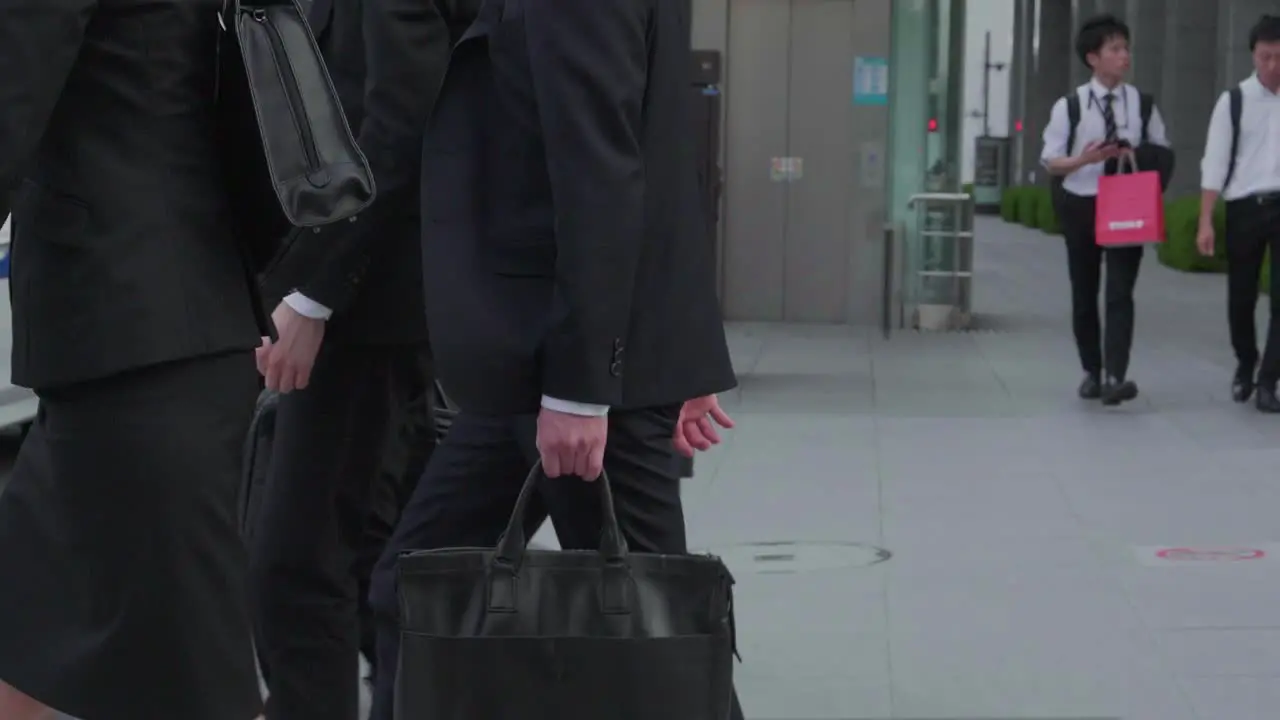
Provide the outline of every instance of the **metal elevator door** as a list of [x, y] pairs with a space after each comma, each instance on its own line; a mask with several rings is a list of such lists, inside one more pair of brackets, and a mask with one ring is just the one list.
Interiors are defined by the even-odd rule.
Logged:
[[851, 221], [856, 169], [851, 95], [854, 53], [854, 0], [730, 0], [727, 88], [724, 303], [728, 319], [812, 322], [848, 322], [853, 265]]

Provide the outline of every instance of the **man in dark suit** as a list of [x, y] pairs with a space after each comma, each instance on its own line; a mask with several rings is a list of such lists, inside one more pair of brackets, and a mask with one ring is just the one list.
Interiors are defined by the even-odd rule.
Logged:
[[[364, 561], [386, 537], [370, 522], [379, 481], [384, 452], [411, 400], [430, 386], [426, 322], [423, 310], [418, 199], [420, 140], [448, 59], [449, 35], [432, 3], [419, 0], [315, 0], [309, 17], [345, 112], [373, 171], [379, 197], [355, 222], [304, 235], [283, 251], [264, 283], [269, 298], [283, 299], [272, 314], [280, 339], [260, 352], [259, 361], [269, 387], [282, 391], [270, 472], [250, 559], [258, 648], [269, 686], [268, 713], [273, 720], [354, 720], [358, 713], [357, 665], [361, 643], [360, 600], [372, 563]], [[378, 506], [379, 518], [392, 509]]]
[[689, 24], [685, 4], [668, 0], [488, 0], [455, 48], [423, 150], [423, 259], [429, 323], [441, 382], [460, 408], [447, 442], [438, 447], [373, 577], [372, 602], [380, 620], [373, 719], [391, 719], [397, 649], [395, 559], [402, 549], [495, 545], [530, 465], [540, 458], [551, 481], [541, 489], [563, 547], [595, 548], [601, 531], [598, 487], [566, 476], [595, 480], [606, 467], [613, 485], [620, 524], [633, 550], [676, 554], [687, 551], [674, 438], [718, 412], [713, 395], [735, 385], [714, 287], [713, 249], [705, 240], [688, 118]]

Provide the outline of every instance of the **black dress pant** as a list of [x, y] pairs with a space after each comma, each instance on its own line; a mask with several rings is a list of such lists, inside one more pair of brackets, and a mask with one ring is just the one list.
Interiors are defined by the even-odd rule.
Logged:
[[[509, 519], [527, 472], [537, 458], [535, 416], [486, 417], [462, 413], [434, 454], [374, 574], [371, 599], [378, 621], [378, 663], [371, 720], [392, 720], [399, 642], [396, 566], [398, 555], [406, 550], [495, 546]], [[652, 553], [682, 553], [688, 551], [680, 492], [680, 464], [671, 441], [679, 406], [611, 412], [605, 466], [611, 480], [620, 527], [633, 551]], [[562, 546], [567, 549], [596, 549], [602, 529], [598, 487], [573, 477], [544, 481], [540, 493]], [[733, 720], [743, 717], [735, 699]], [[535, 529], [537, 521], [525, 525]]]
[[[1228, 263], [1228, 319], [1232, 345], [1239, 364], [1250, 370], [1256, 368], [1258, 385], [1273, 388], [1280, 379], [1280, 291], [1280, 223], [1280, 193], [1245, 198], [1227, 203], [1225, 239]], [[1259, 293], [1260, 275], [1268, 248], [1273, 289], [1270, 294], [1270, 318], [1265, 346], [1260, 367], [1255, 321], [1255, 311]]]
[[256, 616], [257, 648], [263, 667], [269, 668], [267, 716], [275, 720], [356, 720], [358, 713], [358, 659], [360, 648], [361, 557], [375, 553], [367, 547], [383, 539], [369, 536], [371, 501], [394, 425], [403, 416], [406, 404], [425, 384], [422, 346], [325, 343], [319, 351], [308, 388], [280, 396], [269, 480], [263, 489], [259, 528], [250, 547], [251, 594]]
[[[1144, 246], [1102, 248], [1096, 244], [1095, 225], [1096, 199], [1063, 192], [1061, 223], [1065, 240], [1072, 297], [1073, 330], [1082, 367], [1086, 373], [1110, 375], [1123, 381], [1128, 373], [1134, 328], [1134, 290], [1144, 252]], [[1102, 268], [1104, 257], [1106, 265], [1104, 305], [1105, 321], [1099, 321], [1098, 298], [1102, 283]]]
[[362, 654], [372, 666], [376, 660], [376, 636], [374, 615], [368, 601], [369, 586], [373, 569], [396, 525], [401, 511], [411, 496], [436, 445], [435, 400], [432, 385], [433, 372], [429, 347], [424, 346], [419, 354], [420, 370], [406, 384], [409, 393], [398, 417], [393, 417], [378, 475], [371, 490], [365, 529], [358, 547], [355, 571], [359, 588], [360, 645]]

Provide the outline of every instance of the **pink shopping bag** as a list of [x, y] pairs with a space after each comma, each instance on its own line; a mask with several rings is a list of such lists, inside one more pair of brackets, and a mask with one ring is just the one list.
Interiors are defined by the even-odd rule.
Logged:
[[1159, 173], [1151, 171], [1100, 177], [1096, 205], [1096, 241], [1099, 246], [1110, 247], [1119, 247], [1161, 242], [1165, 241], [1165, 228], [1162, 187]]

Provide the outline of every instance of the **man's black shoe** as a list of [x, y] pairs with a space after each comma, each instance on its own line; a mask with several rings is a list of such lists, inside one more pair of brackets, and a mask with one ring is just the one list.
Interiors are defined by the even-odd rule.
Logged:
[[1115, 378], [1108, 378], [1102, 389], [1102, 404], [1108, 406], [1115, 406], [1134, 399], [1138, 396], [1138, 388], [1134, 382]]
[[1099, 374], [1089, 373], [1083, 380], [1078, 388], [1078, 394], [1081, 399], [1090, 400], [1095, 400], [1100, 398], [1102, 394], [1102, 390], [1100, 378]]
[[1232, 386], [1232, 398], [1234, 402], [1239, 403], [1247, 402], [1252, 395], [1255, 389], [1255, 384], [1253, 371], [1252, 367], [1240, 366], [1233, 377]]
[[1259, 385], [1256, 390], [1256, 407], [1261, 412], [1271, 414], [1280, 414], [1280, 398], [1277, 397], [1276, 390], [1274, 385], [1265, 386]]

